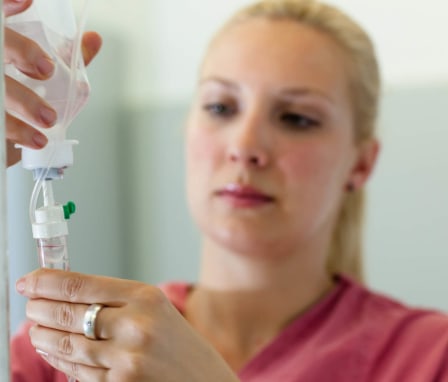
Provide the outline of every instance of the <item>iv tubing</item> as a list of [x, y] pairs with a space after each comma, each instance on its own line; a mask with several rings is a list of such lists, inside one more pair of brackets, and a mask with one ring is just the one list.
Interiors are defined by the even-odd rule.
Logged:
[[[0, 380], [5, 382], [10, 381], [10, 372], [9, 343], [10, 333], [9, 316], [10, 312], [9, 305], [9, 274], [7, 244], [7, 224], [6, 181], [6, 156], [5, 135], [4, 88], [4, 78], [2, 74], [0, 81], [0, 108], [1, 112], [0, 133], [0, 285], [0, 376]], [[0, 65], [1, 73], [3, 73], [3, 38], [4, 18], [2, 12], [0, 20]], [[3, 10], [3, 0], [0, 0], [0, 10]]]
[[[9, 273], [7, 247], [6, 188], [6, 165], [5, 126], [4, 99], [4, 79], [1, 75], [0, 82], [0, 108], [1, 112], [0, 133], [0, 284], [1, 282], [0, 291], [0, 380], [5, 382], [10, 381], [10, 357], [9, 348], [10, 344], [9, 303]], [[33, 223], [34, 217], [31, 212], [35, 210], [38, 195], [42, 186], [42, 182], [48, 174], [49, 169], [51, 165], [51, 160], [45, 175], [42, 172], [34, 188], [32, 199], [30, 203], [30, 216]], [[3, 73], [3, 31], [4, 27], [3, 0], [0, 0], [0, 8], [2, 13], [0, 19], [0, 72]], [[86, 17], [88, 0], [86, 0], [84, 6], [76, 45], [80, 45], [80, 37], [84, 28]], [[78, 58], [81, 50], [78, 46], [76, 54]], [[69, 378], [70, 382], [75, 379]]]
[[[76, 95], [77, 70], [79, 61], [81, 58], [82, 51], [81, 47], [82, 43], [82, 37], [86, 22], [90, 1], [91, 0], [85, 0], [81, 14], [76, 36], [74, 41], [70, 67], [71, 71], [70, 83], [68, 93], [68, 101], [64, 113], [62, 125], [66, 130], [67, 126], [67, 122], [73, 108]], [[43, 192], [44, 205], [54, 205], [54, 200], [51, 180], [50, 182], [46, 180], [50, 170], [55, 151], [53, 151], [48, 162], [47, 167], [44, 171], [40, 171], [38, 178], [36, 180], [31, 197], [29, 207], [29, 212], [31, 224], [35, 223], [35, 213], [37, 206], [37, 201], [42, 188]], [[67, 376], [69, 382], [76, 382], [75, 378]], [[64, 268], [68, 269], [68, 262], [65, 262]], [[9, 343], [7, 347], [9, 350]]]

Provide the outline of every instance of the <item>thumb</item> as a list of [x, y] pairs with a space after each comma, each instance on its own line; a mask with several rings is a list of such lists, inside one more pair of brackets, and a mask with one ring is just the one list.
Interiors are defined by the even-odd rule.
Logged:
[[102, 42], [101, 36], [98, 33], [91, 31], [84, 33], [82, 40], [82, 49], [83, 57], [85, 65], [88, 65], [97, 54], [101, 48]]

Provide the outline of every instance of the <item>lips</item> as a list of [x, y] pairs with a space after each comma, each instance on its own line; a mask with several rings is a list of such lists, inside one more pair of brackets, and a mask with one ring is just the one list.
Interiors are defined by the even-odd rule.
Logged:
[[251, 186], [248, 185], [230, 184], [224, 187], [216, 192], [217, 196], [230, 203], [235, 207], [256, 207], [265, 205], [274, 202], [274, 198]]

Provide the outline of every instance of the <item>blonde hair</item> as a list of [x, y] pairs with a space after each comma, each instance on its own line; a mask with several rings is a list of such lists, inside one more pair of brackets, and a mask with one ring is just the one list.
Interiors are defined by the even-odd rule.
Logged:
[[[357, 145], [374, 138], [380, 91], [380, 74], [373, 43], [365, 31], [347, 15], [334, 7], [315, 0], [263, 0], [246, 7], [237, 12], [223, 27], [217, 34], [215, 38], [227, 29], [235, 24], [256, 18], [293, 20], [325, 33], [333, 39], [346, 54], [350, 67], [350, 88], [354, 113], [355, 139]], [[365, 190], [357, 190], [346, 195], [343, 199], [333, 235], [327, 262], [327, 267], [330, 274], [344, 273], [358, 280], [363, 280], [362, 242]]]

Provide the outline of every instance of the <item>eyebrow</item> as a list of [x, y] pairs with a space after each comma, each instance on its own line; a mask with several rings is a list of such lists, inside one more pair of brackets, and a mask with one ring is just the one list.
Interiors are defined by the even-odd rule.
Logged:
[[231, 88], [235, 90], [239, 89], [239, 85], [229, 80], [225, 79], [221, 77], [216, 76], [212, 76], [210, 77], [201, 78], [199, 82], [199, 85], [202, 85], [209, 82], [213, 82], [218, 83], [225, 86], [226, 87]]
[[307, 96], [316, 96], [316, 94], [319, 98], [323, 98], [326, 102], [328, 102], [333, 105], [336, 101], [330, 96], [324, 92], [317, 88], [312, 88], [308, 87], [298, 88], [295, 87], [291, 88], [283, 89], [279, 94], [280, 96], [284, 96], [286, 98], [293, 98]]
[[[317, 88], [307, 87], [289, 87], [281, 90], [278, 94], [280, 97], [289, 98], [295, 98], [307, 96], [317, 96], [322, 99], [334, 106], [335, 101], [333, 98], [324, 92]], [[199, 79], [199, 86], [209, 82], [213, 83], [217, 83], [233, 90], [239, 90], [240, 86], [234, 82], [218, 76], [211, 76]]]

